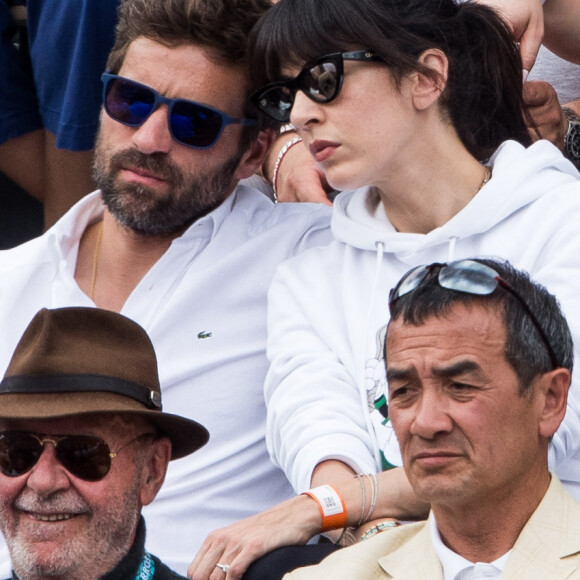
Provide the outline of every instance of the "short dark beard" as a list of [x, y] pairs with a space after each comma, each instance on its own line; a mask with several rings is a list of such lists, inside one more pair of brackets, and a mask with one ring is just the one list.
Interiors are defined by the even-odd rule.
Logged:
[[[140, 235], [155, 236], [167, 236], [181, 233], [190, 225], [219, 206], [229, 195], [235, 172], [242, 156], [242, 151], [237, 151], [231, 158], [210, 172], [200, 172], [194, 176], [186, 176], [180, 168], [170, 161], [165, 153], [145, 154], [136, 149], [129, 149], [117, 153], [112, 156], [108, 167], [103, 149], [97, 144], [94, 166], [94, 178], [101, 191], [102, 198], [108, 210], [123, 225]], [[118, 185], [115, 180], [120, 170], [125, 167], [140, 168], [154, 173], [167, 181], [171, 188], [171, 194], [161, 198], [147, 187], [133, 184]]]

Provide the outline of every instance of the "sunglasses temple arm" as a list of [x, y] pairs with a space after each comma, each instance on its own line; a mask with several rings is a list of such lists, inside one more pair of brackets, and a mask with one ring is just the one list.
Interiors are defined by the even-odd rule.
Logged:
[[505, 283], [500, 284], [513, 295], [516, 297], [528, 315], [529, 319], [531, 320], [543, 341], [550, 358], [552, 366], [552, 371], [562, 366], [559, 364], [550, 342], [544, 330], [526, 302], [510, 284]]

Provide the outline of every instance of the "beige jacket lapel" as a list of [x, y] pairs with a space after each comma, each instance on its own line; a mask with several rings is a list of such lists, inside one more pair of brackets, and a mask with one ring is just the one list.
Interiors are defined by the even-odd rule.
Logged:
[[501, 578], [505, 580], [519, 579], [534, 580], [551, 580], [580, 579], [580, 504], [569, 495], [557, 477], [553, 476], [548, 491], [518, 538]]
[[[569, 495], [556, 477], [552, 476], [551, 484], [542, 501], [522, 531], [515, 545], [500, 580], [580, 580], [580, 504]], [[426, 523], [415, 535], [399, 546], [392, 546], [393, 550], [378, 560], [381, 567], [392, 580], [443, 580], [442, 568], [432, 546], [428, 527]]]
[[[500, 580], [580, 580], [580, 505], [565, 490], [557, 478], [552, 475], [552, 481], [544, 498], [519, 536]], [[350, 548], [335, 552], [318, 566], [300, 569], [285, 577], [289, 579], [327, 580], [328, 578], [366, 580], [443, 580], [442, 567], [432, 546], [428, 522], [407, 525], [388, 531]]]

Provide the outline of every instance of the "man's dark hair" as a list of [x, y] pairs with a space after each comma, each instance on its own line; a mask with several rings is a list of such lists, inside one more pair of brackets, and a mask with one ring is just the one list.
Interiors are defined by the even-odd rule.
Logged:
[[[457, 303], [469, 307], [479, 305], [501, 312], [506, 333], [505, 356], [517, 374], [522, 395], [527, 393], [534, 378], [553, 369], [552, 362], [545, 343], [533, 322], [518, 299], [499, 285], [490, 295], [481, 296], [447, 289], [440, 286], [435, 271], [433, 275], [429, 275], [412, 291], [400, 297], [391, 304], [391, 320], [402, 319], [404, 323], [419, 326], [429, 317], [445, 317]], [[514, 268], [510, 263], [489, 259], [473, 259], [490, 267], [518, 293], [533, 313], [544, 332], [554, 352], [558, 365], [572, 371], [573, 363], [573, 343], [569, 327], [556, 298], [543, 286], [532, 280], [526, 272]]]
[[[117, 74], [121, 68], [131, 43], [141, 36], [170, 47], [174, 47], [191, 44], [204, 49], [208, 58], [214, 59], [218, 64], [247, 66], [248, 38], [250, 30], [271, 5], [270, 0], [123, 0], [120, 6], [115, 41], [107, 62], [107, 70]], [[271, 125], [270, 121], [246, 102], [246, 115], [259, 120], [258, 126], [244, 127], [243, 140], [248, 143], [254, 139], [260, 129]]]

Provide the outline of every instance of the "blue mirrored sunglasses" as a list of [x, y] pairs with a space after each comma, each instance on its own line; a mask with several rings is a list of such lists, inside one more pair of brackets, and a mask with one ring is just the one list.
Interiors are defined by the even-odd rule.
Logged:
[[114, 74], [104, 73], [102, 77], [103, 87], [103, 103], [106, 113], [113, 119], [123, 124], [133, 127], [138, 127], [142, 125], [160, 104], [166, 104], [169, 109], [169, 126], [172, 137], [178, 142], [189, 147], [197, 149], [208, 149], [215, 145], [227, 124], [239, 124], [243, 126], [254, 126], [257, 120], [236, 118], [232, 117], [221, 111], [196, 102], [182, 99], [172, 99], [163, 96], [150, 87]]
[[535, 327], [544, 343], [550, 358], [553, 369], [560, 367], [554, 351], [543, 328], [521, 295], [491, 267], [476, 261], [467, 259], [445, 263], [435, 263], [428, 265], [422, 265], [409, 270], [389, 293], [389, 307], [392, 312], [392, 304], [403, 296], [413, 291], [429, 276], [436, 276], [439, 285], [443, 288], [474, 295], [491, 295], [496, 288], [500, 287], [512, 294], [519, 302]]

